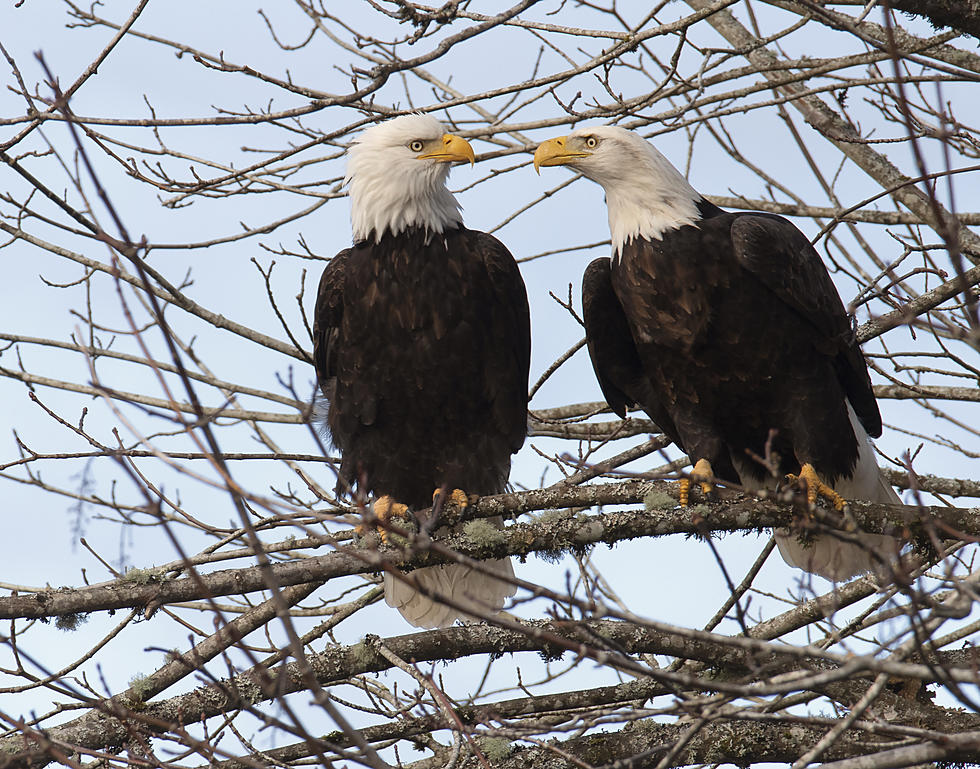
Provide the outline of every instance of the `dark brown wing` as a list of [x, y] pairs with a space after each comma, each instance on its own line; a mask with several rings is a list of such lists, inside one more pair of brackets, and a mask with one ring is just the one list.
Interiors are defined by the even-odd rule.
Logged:
[[332, 398], [336, 375], [336, 358], [333, 346], [336, 342], [340, 325], [343, 315], [343, 294], [346, 262], [352, 249], [347, 249], [337, 254], [325, 267], [320, 279], [314, 312], [313, 325], [314, 364], [319, 386], [323, 394], [328, 400]]
[[582, 293], [583, 317], [585, 324], [588, 348], [594, 371], [603, 395], [613, 411], [622, 418], [626, 417], [628, 408], [639, 406], [673, 440], [677, 442], [674, 424], [656, 396], [645, 372], [623, 309], [611, 283], [611, 259], [604, 257], [595, 260], [589, 264], [583, 276]]
[[525, 285], [514, 257], [504, 245], [492, 235], [477, 231], [469, 231], [470, 238], [462, 239], [475, 256], [483, 261], [489, 278], [490, 300], [487, 305], [490, 316], [488, 327], [493, 335], [492, 342], [488, 345], [484, 367], [485, 386], [491, 402], [494, 421], [509, 440], [511, 453], [516, 452], [523, 445], [527, 432], [527, 400], [531, 345], [529, 307]]
[[585, 270], [582, 283], [582, 302], [587, 344], [594, 371], [604, 398], [615, 413], [625, 419], [628, 409], [637, 406], [636, 396], [625, 392], [632, 389], [629, 385], [643, 375], [641, 363], [625, 316], [610, 282], [611, 261], [607, 256], [592, 261]]
[[825, 266], [805, 235], [790, 222], [778, 216], [762, 214], [746, 214], [735, 217], [731, 226], [731, 235], [734, 252], [739, 263], [757, 277], [787, 305], [806, 319], [820, 339], [816, 348], [835, 359], [838, 377], [861, 423], [872, 437], [881, 435], [881, 420], [866, 363], [855, 338], [849, 317]]

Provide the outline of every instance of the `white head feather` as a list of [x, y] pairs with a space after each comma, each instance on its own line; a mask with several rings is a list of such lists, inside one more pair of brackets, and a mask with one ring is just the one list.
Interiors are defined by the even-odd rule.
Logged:
[[566, 164], [602, 186], [605, 190], [613, 252], [619, 254], [626, 243], [637, 237], [657, 240], [666, 231], [696, 222], [702, 217], [696, 204], [702, 197], [662, 154], [638, 134], [615, 125], [575, 129], [568, 137], [583, 140], [591, 136], [599, 141], [587, 156], [576, 159]]
[[409, 145], [416, 140], [427, 142], [440, 139], [446, 131], [441, 123], [430, 115], [412, 114], [397, 117], [366, 129], [349, 148], [345, 184], [349, 184], [353, 238], [357, 242], [373, 237], [376, 243], [386, 231], [396, 235], [411, 226], [424, 227], [430, 236], [462, 223], [459, 204], [446, 187], [450, 164], [416, 157], [419, 153], [410, 149]]

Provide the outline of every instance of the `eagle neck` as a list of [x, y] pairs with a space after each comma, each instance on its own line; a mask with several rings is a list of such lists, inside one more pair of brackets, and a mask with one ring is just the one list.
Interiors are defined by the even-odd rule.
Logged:
[[449, 170], [448, 164], [433, 164], [429, 167], [397, 179], [392, 178], [381, 169], [369, 169], [378, 173], [366, 173], [359, 169], [358, 174], [349, 178], [351, 205], [351, 222], [354, 242], [372, 240], [377, 243], [387, 233], [397, 235], [411, 228], [418, 228], [425, 233], [425, 243], [449, 229], [462, 226], [461, 208], [455, 197], [445, 186]]
[[390, 229], [386, 229], [377, 237], [363, 238], [355, 241], [355, 247], [362, 248], [376, 246], [382, 246], [382, 253], [386, 253], [392, 247], [409, 255], [415, 254], [420, 247], [433, 248], [449, 250], [451, 237], [465, 230], [464, 224], [460, 223], [449, 227], [440, 232], [434, 232], [423, 226], [411, 225], [396, 233]]
[[697, 222], [704, 217], [699, 204], [704, 199], [671, 164], [658, 154], [646, 167], [633, 171], [609, 184], [604, 184], [613, 250], [618, 260], [626, 243], [636, 239], [658, 240], [671, 231]]

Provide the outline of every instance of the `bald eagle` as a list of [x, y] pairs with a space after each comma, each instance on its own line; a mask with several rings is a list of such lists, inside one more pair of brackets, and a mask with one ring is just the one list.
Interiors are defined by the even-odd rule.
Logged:
[[[593, 260], [583, 277], [583, 309], [589, 351], [600, 387], [611, 408], [622, 417], [631, 406], [640, 406], [695, 463], [691, 477], [707, 491], [715, 479], [754, 488], [770, 485], [775, 474], [802, 477], [812, 502], [820, 492], [842, 509], [843, 497], [896, 504], [901, 500], [879, 471], [869, 437], [881, 435], [881, 420], [867, 368], [848, 315], [824, 265], [806, 237], [786, 219], [766, 213], [729, 213], [708, 202], [650, 143], [629, 130], [610, 126], [580, 129], [540, 144], [533, 159], [536, 167], [566, 165], [604, 187], [614, 257]], [[860, 533], [860, 546], [828, 536], [803, 544], [787, 531], [778, 531], [776, 543], [788, 564], [836, 581], [851, 577], [895, 556], [899, 544], [891, 537]], [[681, 483], [682, 503], [687, 504], [690, 480]]]
[[[435, 491], [444, 490], [454, 499], [503, 492], [509, 475], [511, 455], [522, 447], [526, 433], [530, 342], [528, 301], [518, 266], [508, 249], [491, 235], [464, 228], [458, 202], [445, 186], [452, 162], [475, 160], [468, 141], [446, 132], [436, 118], [413, 113], [367, 128], [348, 151], [347, 179], [350, 195], [354, 247], [341, 251], [327, 265], [320, 280], [314, 319], [314, 361], [320, 389], [328, 403], [326, 422], [332, 442], [341, 454], [341, 482], [375, 496], [374, 511], [382, 521], [432, 506]], [[385, 574], [385, 599], [416, 627], [443, 627], [470, 615], [438, 600], [440, 594], [481, 614], [497, 611], [515, 591], [510, 558], [485, 564], [504, 579], [486, 576], [461, 565], [443, 565], [416, 570], [411, 577], [437, 598], [430, 598]]]

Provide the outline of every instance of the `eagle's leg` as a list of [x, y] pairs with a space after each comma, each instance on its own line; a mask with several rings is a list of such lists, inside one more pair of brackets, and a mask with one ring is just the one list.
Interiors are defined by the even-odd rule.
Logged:
[[680, 480], [679, 497], [681, 506], [688, 506], [689, 502], [689, 494], [692, 481], [698, 482], [701, 488], [702, 494], [706, 496], [711, 493], [714, 487], [714, 474], [711, 465], [707, 459], [702, 458], [697, 461], [689, 475]]
[[[388, 523], [394, 518], [409, 520], [411, 515], [407, 505], [396, 502], [390, 495], [384, 495], [373, 502], [373, 514], [377, 521], [377, 529], [382, 543], [387, 543], [389, 538]], [[363, 536], [366, 532], [366, 526], [358, 525], [355, 532]]]
[[810, 463], [804, 463], [798, 476], [790, 474], [786, 478], [792, 483], [801, 483], [806, 486], [808, 504], [815, 504], [818, 496], [823, 496], [833, 503], [836, 510], [843, 511], [847, 504], [845, 499], [819, 478], [815, 469]]

